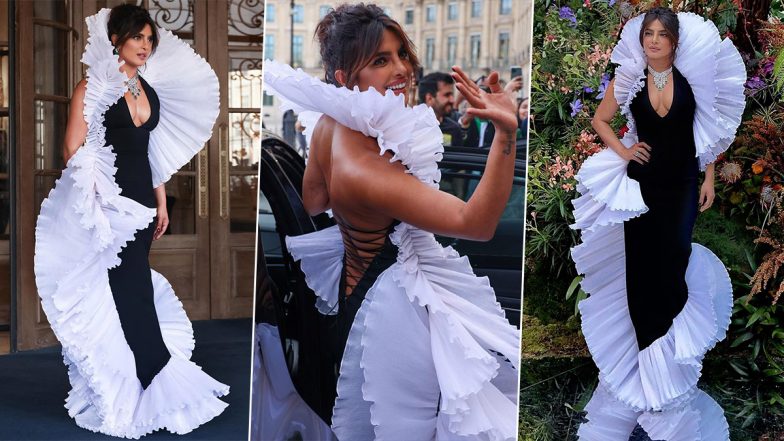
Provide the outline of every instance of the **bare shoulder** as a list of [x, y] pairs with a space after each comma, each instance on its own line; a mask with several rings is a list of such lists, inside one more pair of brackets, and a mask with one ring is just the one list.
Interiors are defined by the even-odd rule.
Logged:
[[82, 79], [74, 88], [73, 93], [71, 98], [73, 102], [81, 104], [84, 102], [84, 98], [86, 94], [87, 83], [87, 79]]
[[381, 155], [376, 137], [375, 139], [336, 123], [334, 131], [332, 151], [332, 163], [333, 179], [349, 184], [349, 188], [362, 192], [372, 191], [374, 187], [390, 184], [392, 180], [408, 177], [402, 164], [396, 161], [390, 162], [392, 155], [389, 151]]

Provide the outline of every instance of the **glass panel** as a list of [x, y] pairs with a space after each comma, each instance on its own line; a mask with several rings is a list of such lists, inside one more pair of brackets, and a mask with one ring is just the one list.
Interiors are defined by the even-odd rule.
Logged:
[[321, 5], [319, 8], [319, 15], [320, 19], [323, 19], [332, 9], [332, 7], [328, 5]]
[[500, 3], [500, 11], [499, 11], [501, 15], [507, 15], [511, 13], [511, 6], [512, 1], [510, 0], [501, 0]]
[[60, 170], [64, 168], [62, 156], [62, 149], [68, 113], [68, 104], [42, 101], [35, 101], [35, 132], [34, 155], [34, 170]]
[[[0, 240], [8, 240], [9, 236], [8, 226], [9, 222], [10, 207], [9, 178], [9, 156], [9, 133], [10, 129], [8, 116], [0, 117]], [[2, 285], [2, 280], [0, 277], [0, 285]]]
[[65, 23], [67, 22], [67, 10], [68, 2], [62, 1], [34, 1], [34, 17], [49, 20]]
[[432, 63], [434, 59], [435, 53], [435, 38], [426, 38], [426, 50], [425, 63], [425, 67], [429, 69], [432, 68]]
[[302, 67], [303, 61], [303, 35], [294, 35], [292, 40], [293, 50], [293, 63], [294, 67]]
[[35, 73], [34, 77], [35, 93], [63, 96], [69, 96], [68, 76], [64, 74], [68, 71], [68, 57], [62, 55], [67, 54], [69, 38], [69, 32], [62, 30], [38, 25], [34, 25], [34, 53]]
[[276, 4], [267, 2], [266, 7], [266, 11], [265, 16], [266, 20], [270, 23], [274, 23], [275, 22], [276, 10]]
[[[7, 108], [9, 105], [9, 83], [10, 79], [9, 74], [9, 50], [8, 46], [3, 44], [4, 45], [0, 45], [0, 108]], [[0, 115], [4, 115], [5, 110], [0, 111]]]
[[435, 22], [436, 18], [436, 5], [427, 5], [426, 8], [426, 21], [429, 22]]
[[262, 66], [261, 51], [257, 50], [231, 50], [229, 62], [229, 108], [259, 108], [261, 105], [261, 86], [262, 88], [261, 74]]
[[[495, 235], [490, 241], [484, 242], [457, 240], [443, 236], [436, 236], [442, 244], [452, 244], [462, 256], [467, 254], [472, 256], [483, 255], [498, 257], [507, 257], [522, 258], [522, 248], [525, 186], [522, 176], [515, 176], [511, 195], [499, 222]], [[481, 170], [474, 170], [442, 169], [442, 179], [440, 183], [440, 189], [456, 196], [465, 201], [469, 199], [475, 190], [481, 177]]]
[[481, 17], [482, 7], [482, 0], [472, 0], [471, 9], [471, 17]]
[[258, 173], [258, 160], [260, 153], [260, 113], [230, 113], [230, 121], [229, 142], [230, 150], [229, 154], [231, 175], [229, 186], [230, 196], [231, 232], [255, 232]]
[[448, 19], [451, 20], [456, 20], [458, 17], [458, 7], [457, 3], [453, 2], [450, 2], [448, 6]]
[[170, 220], [170, 224], [167, 234], [196, 234], [195, 224], [196, 214], [196, 178], [193, 176], [188, 176], [180, 174], [175, 174], [170, 181], [166, 183], [166, 191], [167, 207]]
[[264, 52], [263, 59], [275, 59], [275, 34], [269, 34], [264, 37]]
[[48, 195], [50, 191], [54, 186], [55, 182], [59, 177], [59, 175], [55, 176], [36, 176], [34, 182], [34, 206], [36, 211], [35, 213], [36, 219], [40, 213], [40, 208], [43, 201]]
[[148, 10], [153, 21], [160, 27], [171, 31], [187, 42], [192, 45], [193, 41], [194, 24], [193, 15], [193, 0], [183, 0], [149, 1], [138, 0], [137, 4], [144, 7]]
[[304, 21], [304, 6], [300, 4], [296, 4], [294, 5], [293, 14], [293, 19], [294, 23], [303, 23]]
[[[231, 45], [261, 45], [263, 31], [264, 17], [264, 0], [231, 0], [228, 4], [228, 9], [229, 39]], [[253, 37], [249, 39], [246, 37]]]
[[282, 257], [282, 247], [279, 234], [277, 233], [276, 224], [269, 201], [263, 193], [259, 191], [259, 207], [258, 222], [259, 234], [261, 234], [262, 247], [266, 258], [275, 257]]
[[504, 60], [508, 59], [509, 55], [509, 45], [510, 37], [508, 32], [503, 32], [499, 34], [499, 53], [498, 55], [499, 59]]

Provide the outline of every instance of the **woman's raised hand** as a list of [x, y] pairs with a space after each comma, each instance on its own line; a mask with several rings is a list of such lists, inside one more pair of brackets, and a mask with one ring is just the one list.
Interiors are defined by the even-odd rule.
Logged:
[[492, 121], [497, 131], [514, 133], [517, 129], [518, 123], [515, 114], [516, 108], [515, 104], [499, 83], [499, 75], [495, 71], [490, 74], [485, 81], [491, 92], [487, 93], [479, 88], [459, 66], [453, 66], [452, 76], [455, 80], [457, 89], [465, 98], [471, 106], [466, 112], [468, 116], [474, 116]]

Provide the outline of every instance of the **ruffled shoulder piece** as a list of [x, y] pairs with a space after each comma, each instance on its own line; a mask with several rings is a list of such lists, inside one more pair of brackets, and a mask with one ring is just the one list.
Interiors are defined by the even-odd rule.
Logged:
[[390, 91], [383, 95], [374, 89], [362, 91], [327, 84], [299, 69], [295, 70], [289, 66], [272, 60], [266, 60], [264, 66], [264, 87], [266, 92], [279, 97], [282, 101], [281, 110], [292, 110], [297, 113], [314, 112], [318, 115], [310, 114], [300, 120], [306, 125], [306, 137], [312, 133], [313, 127], [307, 127], [307, 123], [318, 120], [317, 116], [326, 114], [345, 126], [377, 139], [382, 154], [387, 151], [393, 153], [392, 161], [401, 161], [410, 173], [429, 186], [437, 189], [440, 176], [437, 162], [441, 160], [443, 151], [442, 136], [438, 122], [432, 110], [423, 104], [412, 108], [406, 107], [402, 96], [396, 96]]
[[[740, 124], [745, 105], [744, 86], [746, 79], [745, 65], [738, 51], [729, 39], [722, 39], [716, 27], [712, 22], [692, 13], [680, 12], [678, 16], [680, 37], [674, 65], [689, 82], [696, 100], [696, 110], [693, 130], [697, 154], [702, 170], [731, 145]], [[615, 73], [614, 93], [623, 115], [627, 118], [629, 130], [623, 141], [627, 146], [636, 141], [636, 130], [629, 106], [636, 95], [644, 86], [646, 59], [639, 37], [643, 19], [641, 15], [628, 21], [624, 27], [619, 41], [612, 53], [611, 62], [618, 64]]]
[[[160, 102], [160, 116], [158, 126], [151, 132], [149, 144], [149, 156], [153, 179], [152, 186], [156, 187], [165, 182], [197, 153], [211, 137], [212, 129], [219, 112], [219, 83], [216, 75], [208, 63], [189, 46], [167, 30], [158, 27], [159, 45], [140, 73], [155, 90]], [[81, 60], [95, 73], [99, 73], [107, 83], [112, 85], [113, 93], [110, 97], [116, 102], [127, 91], [126, 76], [118, 70], [119, 62], [118, 56], [114, 55], [107, 28], [110, 10], [104, 9], [87, 19], [89, 36], [87, 46]], [[85, 105], [86, 120], [93, 110]], [[88, 73], [88, 82], [95, 79]]]

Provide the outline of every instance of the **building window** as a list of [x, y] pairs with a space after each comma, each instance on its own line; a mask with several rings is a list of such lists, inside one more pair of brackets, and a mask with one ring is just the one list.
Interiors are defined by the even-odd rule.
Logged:
[[274, 98], [272, 95], [268, 95], [265, 90], [265, 92], [263, 92], [263, 106], [272, 106], [274, 103]]
[[304, 6], [300, 4], [295, 4], [293, 10], [293, 19], [294, 23], [303, 23], [304, 21]]
[[323, 19], [332, 9], [332, 7], [328, 5], [321, 5], [319, 8], [319, 15], [320, 19]]
[[470, 36], [470, 64], [473, 68], [478, 65], [481, 54], [481, 35], [477, 34]]
[[383, 7], [384, 14], [390, 17], [392, 16], [392, 13], [390, 8], [388, 7]]
[[407, 9], [405, 12], [405, 24], [410, 25], [414, 24], [414, 10], [412, 9]]
[[458, 4], [455, 2], [451, 2], [448, 4], [447, 15], [448, 20], [452, 21], [453, 20], [457, 20], [458, 16]]
[[508, 32], [500, 32], [499, 35], [499, 47], [498, 58], [502, 60], [508, 60], [509, 56], [510, 37]]
[[430, 37], [426, 39], [425, 48], [426, 46], [425, 57], [425, 66], [428, 70], [432, 68], [433, 61], [435, 57], [435, 38]]
[[269, 32], [264, 38], [264, 59], [275, 59], [275, 35]]
[[274, 23], [275, 21], [276, 10], [275, 6], [277, 6], [273, 3], [268, 3], [266, 4], [265, 13], [265, 18], [267, 23]]
[[436, 5], [426, 5], [426, 21], [430, 23], [435, 22], [436, 20]]
[[292, 63], [294, 67], [302, 67], [303, 63], [303, 58], [302, 60], [303, 52], [303, 35], [294, 35], [292, 40], [293, 58]]
[[447, 62], [450, 67], [456, 64], [457, 44], [459, 38], [455, 35], [450, 35], [447, 39]]
[[483, 0], [472, 0], [471, 5], [471, 17], [474, 18], [481, 17], [482, 13]]
[[507, 15], [511, 14], [512, 4], [512, 0], [500, 0], [499, 11], [500, 15]]

